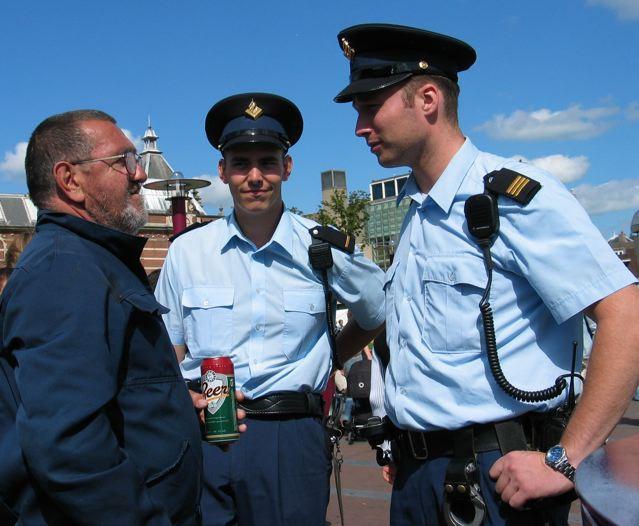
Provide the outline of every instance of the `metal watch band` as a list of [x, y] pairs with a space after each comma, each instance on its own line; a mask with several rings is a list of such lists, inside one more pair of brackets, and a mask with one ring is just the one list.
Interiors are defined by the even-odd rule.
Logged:
[[574, 483], [575, 473], [575, 469], [566, 459], [557, 465], [555, 469], [562, 474], [572, 482]]

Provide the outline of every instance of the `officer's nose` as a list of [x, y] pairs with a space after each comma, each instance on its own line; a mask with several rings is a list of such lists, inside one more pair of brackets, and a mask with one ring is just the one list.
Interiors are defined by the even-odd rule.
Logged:
[[260, 169], [254, 166], [249, 170], [247, 178], [250, 185], [254, 186], [258, 186], [262, 184], [263, 177]]
[[355, 131], [355, 135], [359, 137], [366, 137], [370, 132], [370, 126], [367, 119], [361, 115], [359, 113], [356, 122]]

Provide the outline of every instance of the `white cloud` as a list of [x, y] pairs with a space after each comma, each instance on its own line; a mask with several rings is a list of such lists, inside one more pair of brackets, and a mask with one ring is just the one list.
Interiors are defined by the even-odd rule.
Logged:
[[626, 115], [627, 119], [631, 121], [635, 121], [639, 120], [639, 102], [633, 102], [628, 105], [628, 106], [626, 110]]
[[134, 136], [132, 132], [130, 130], [123, 128], [121, 128], [121, 130], [128, 139], [133, 143], [135, 147], [138, 152], [142, 152], [144, 148], [144, 143], [142, 139], [142, 136]]
[[221, 181], [218, 176], [204, 175], [198, 176], [198, 179], [206, 180], [211, 182], [211, 185], [197, 190], [202, 199], [203, 205], [209, 209], [210, 213], [218, 213], [220, 208], [224, 208], [225, 212], [229, 210], [232, 206], [232, 198], [228, 186]]
[[606, 212], [616, 211], [630, 209], [634, 210], [639, 208], [639, 179], [628, 179], [626, 180], [614, 180], [598, 185], [583, 184], [576, 187], [571, 190], [575, 196], [590, 215], [600, 214]]
[[639, 2], [636, 0], [587, 0], [588, 5], [597, 5], [610, 8], [614, 11], [620, 19], [627, 20], [639, 20]]
[[510, 115], [499, 114], [476, 128], [476, 130], [483, 131], [492, 137], [497, 139], [526, 141], [547, 140], [588, 139], [600, 135], [609, 129], [612, 125], [610, 117], [619, 113], [619, 108], [615, 106], [600, 107], [584, 109], [579, 105], [573, 105], [564, 110], [552, 111], [546, 108], [528, 112], [518, 109]]
[[550, 156], [532, 159], [527, 159], [522, 156], [514, 156], [514, 158], [525, 160], [531, 164], [547, 171], [551, 173], [564, 183], [573, 182], [583, 177], [586, 173], [590, 165], [588, 158], [585, 156], [570, 157], [559, 154], [550, 155]]
[[25, 175], [24, 161], [27, 147], [27, 142], [18, 142], [12, 151], [6, 151], [4, 155], [4, 160], [0, 164], [0, 170], [5, 180], [12, 180], [23, 179]]

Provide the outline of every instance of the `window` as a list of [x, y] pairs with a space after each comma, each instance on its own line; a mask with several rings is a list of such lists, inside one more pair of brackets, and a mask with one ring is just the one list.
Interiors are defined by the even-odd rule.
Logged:
[[383, 191], [382, 184], [380, 183], [376, 183], [371, 185], [372, 191], [372, 196], [373, 200], [378, 200], [383, 198]]
[[387, 198], [396, 196], [395, 187], [395, 183], [394, 179], [389, 181], [385, 181], [384, 184], [385, 197]]

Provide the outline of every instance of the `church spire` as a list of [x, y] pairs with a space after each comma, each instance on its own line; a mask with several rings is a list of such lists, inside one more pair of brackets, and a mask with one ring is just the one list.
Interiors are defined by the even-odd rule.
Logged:
[[157, 139], [159, 138], [156, 134], [151, 125], [151, 119], [149, 114], [148, 119], [148, 126], [142, 139], [144, 143], [144, 149], [142, 153], [148, 152], [161, 153], [161, 152], [157, 147]]

